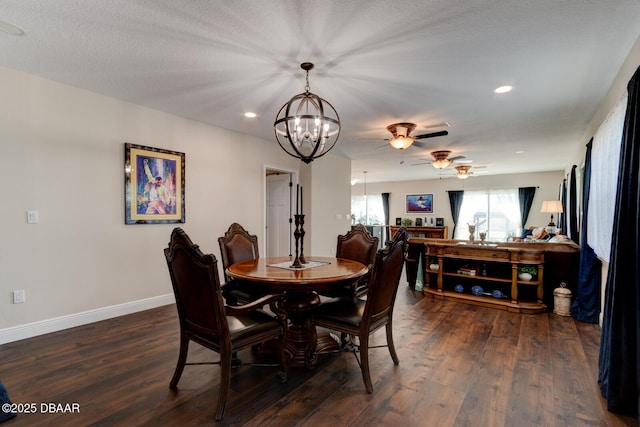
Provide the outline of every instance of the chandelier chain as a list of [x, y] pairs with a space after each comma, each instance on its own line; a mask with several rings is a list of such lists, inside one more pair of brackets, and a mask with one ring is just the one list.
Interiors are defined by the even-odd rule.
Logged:
[[308, 93], [310, 92], [309, 76], [309, 72], [307, 69], [306, 74], [306, 79], [305, 92]]

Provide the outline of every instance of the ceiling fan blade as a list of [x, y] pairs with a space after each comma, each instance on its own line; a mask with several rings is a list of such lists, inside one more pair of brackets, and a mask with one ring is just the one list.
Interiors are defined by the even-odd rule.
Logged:
[[447, 127], [447, 128], [451, 126], [447, 121], [443, 121], [443, 122], [433, 124], [424, 126], [425, 129], [433, 129], [438, 128]]
[[444, 130], [443, 131], [433, 132], [415, 136], [415, 139], [423, 139], [435, 137], [444, 136], [448, 135], [448, 131]]
[[451, 161], [452, 162], [453, 162], [457, 160], [463, 159], [466, 157], [464, 156], [454, 156], [456, 157], [451, 157], [447, 159]]
[[425, 163], [421, 163], [411, 164], [411, 166], [424, 165], [431, 164], [431, 162], [423, 162]]

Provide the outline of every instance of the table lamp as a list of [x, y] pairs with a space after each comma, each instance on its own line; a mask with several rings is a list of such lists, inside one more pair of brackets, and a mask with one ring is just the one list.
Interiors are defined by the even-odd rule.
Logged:
[[558, 200], [553, 200], [549, 201], [543, 201], [542, 207], [541, 209], [541, 213], [550, 213], [550, 222], [547, 226], [546, 231], [551, 234], [555, 234], [557, 230], [556, 225], [554, 222], [554, 213], [562, 213], [563, 209], [562, 202]]

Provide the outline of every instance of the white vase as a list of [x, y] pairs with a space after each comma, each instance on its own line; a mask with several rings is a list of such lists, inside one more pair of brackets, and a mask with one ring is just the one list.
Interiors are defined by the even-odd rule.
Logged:
[[519, 279], [525, 281], [529, 281], [531, 280], [533, 276], [529, 273], [525, 272], [518, 274]]

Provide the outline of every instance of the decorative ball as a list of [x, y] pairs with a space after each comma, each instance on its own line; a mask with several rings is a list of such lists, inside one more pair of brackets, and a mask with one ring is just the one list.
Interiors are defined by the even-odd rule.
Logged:
[[482, 287], [475, 285], [477, 286], [473, 286], [471, 290], [473, 295], [478, 296], [482, 295], [483, 293], [484, 292]]
[[492, 292], [492, 296], [495, 298], [500, 299], [504, 297], [504, 294], [499, 290], [493, 290]]
[[464, 292], [464, 288], [461, 284], [457, 284], [456, 286], [455, 284], [454, 290], [459, 293], [460, 293]]

